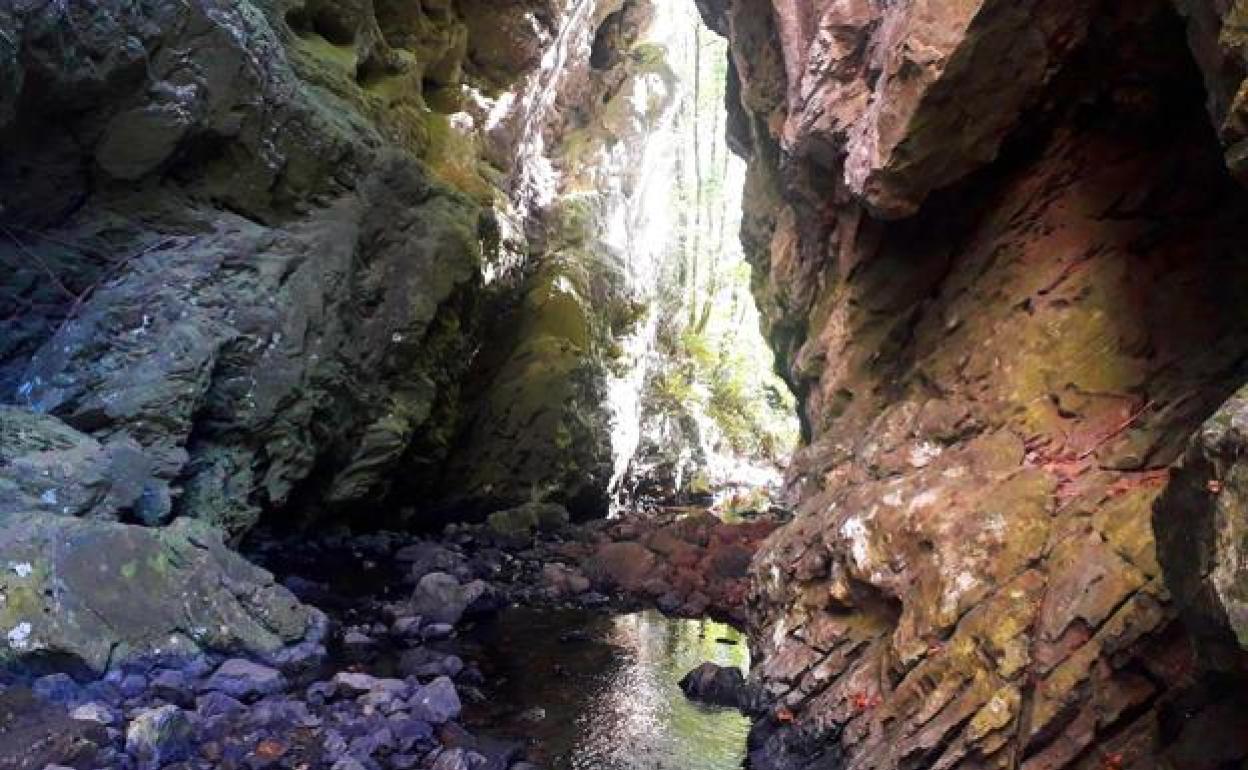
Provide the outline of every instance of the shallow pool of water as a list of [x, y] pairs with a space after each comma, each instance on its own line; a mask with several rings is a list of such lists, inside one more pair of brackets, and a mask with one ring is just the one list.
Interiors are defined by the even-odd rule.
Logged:
[[470, 707], [465, 716], [470, 726], [496, 735], [532, 741], [531, 756], [549, 770], [728, 770], [742, 767], [749, 723], [738, 711], [689, 703], [677, 685], [686, 672], [707, 660], [748, 670], [749, 656], [743, 637], [731, 627], [716, 622], [672, 619], [652, 610], [613, 616], [581, 610], [511, 608], [475, 629], [469, 640], [469, 654], [486, 673], [488, 702]]

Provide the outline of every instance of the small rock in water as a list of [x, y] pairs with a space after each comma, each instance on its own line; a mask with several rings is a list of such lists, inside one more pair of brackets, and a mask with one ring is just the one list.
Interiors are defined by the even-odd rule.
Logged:
[[422, 638], [428, 641], [444, 639], [451, 637], [454, 633], [454, 629], [453, 625], [446, 623], [435, 623], [424, 627], [422, 630]]
[[339, 672], [332, 678], [332, 684], [340, 691], [344, 691], [356, 695], [362, 694], [376, 688], [377, 679], [367, 674], [352, 672]]
[[284, 648], [275, 655], [272, 662], [279, 666], [286, 673], [292, 676], [297, 676], [311, 672], [321, 664], [328, 655], [324, 645], [310, 641], [305, 641], [294, 645]]
[[123, 697], [128, 698], [135, 698], [142, 694], [147, 688], [147, 678], [139, 674], [130, 674], [125, 676], [120, 681], [118, 686]]
[[310, 704], [317, 705], [322, 705], [333, 699], [337, 693], [338, 688], [333, 682], [315, 682], [307, 687], [305, 697]]
[[360, 661], [370, 658], [376, 651], [377, 642], [370, 636], [360, 631], [350, 630], [344, 636], [342, 642], [344, 652], [349, 659]]
[[540, 707], [533, 707], [521, 713], [518, 717], [519, 720], [529, 722], [540, 722], [546, 719], [546, 712], [544, 708]]
[[159, 765], [187, 758], [190, 753], [192, 726], [185, 712], [177, 706], [168, 705], [142, 711], [131, 721], [126, 733], [126, 750], [137, 758]]
[[417, 743], [430, 741], [433, 736], [433, 730], [429, 723], [419, 719], [403, 719], [393, 722], [392, 729], [396, 739], [399, 743], [401, 750], [407, 751], [413, 748]]
[[422, 619], [420, 616], [405, 616], [397, 618], [391, 626], [390, 633], [394, 636], [403, 639], [415, 638], [419, 636]]
[[454, 576], [441, 572], [433, 572], [421, 577], [412, 595], [412, 607], [414, 612], [434, 622], [453, 625], [458, 622], [469, 608], [480, 603], [487, 603], [492, 589], [483, 581], [475, 580], [462, 586]]
[[484, 758], [475, 762], [471, 760], [479, 756], [467, 750], [457, 748], [442, 751], [431, 766], [431, 770], [471, 770], [480, 764], [484, 764]]
[[447, 676], [452, 677], [458, 676], [464, 668], [464, 663], [457, 655], [443, 653], [423, 647], [406, 650], [400, 658], [398, 665], [399, 671], [408, 676], [427, 677]]
[[685, 696], [692, 700], [723, 706], [739, 706], [745, 685], [744, 676], [737, 667], [722, 667], [710, 662], [704, 662], [680, 680], [679, 685]]
[[210, 691], [198, 697], [196, 703], [196, 710], [203, 717], [208, 718], [230, 714], [243, 710], [245, 706], [238, 700], [222, 692]]
[[601, 607], [607, 605], [610, 601], [609, 597], [597, 592], [588, 592], [579, 596], [577, 601], [582, 607], [591, 608]]
[[186, 676], [183, 672], [172, 669], [166, 669], [158, 672], [151, 680], [149, 688], [156, 696], [168, 702], [185, 707], [191, 702], [192, 694]]

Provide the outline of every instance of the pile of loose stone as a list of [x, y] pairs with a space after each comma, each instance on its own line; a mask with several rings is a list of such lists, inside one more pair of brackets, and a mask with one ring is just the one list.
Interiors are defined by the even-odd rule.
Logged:
[[304, 644], [263, 661], [215, 655], [177, 661], [158, 660], [115, 667], [102, 678], [83, 682], [63, 673], [10, 679], [0, 696], [0, 770], [35, 770], [62, 766], [85, 770], [208, 770], [408, 770], [524, 770], [525, 745], [471, 734], [460, 722], [464, 705], [484, 701], [482, 673], [460, 656], [457, 640], [464, 626], [513, 603], [618, 608], [655, 601], [631, 592], [592, 561], [598, 550], [614, 543], [611, 524], [520, 527], [493, 525], [455, 526], [435, 540], [388, 532], [353, 535], [344, 531], [284, 538], [261, 534], [249, 545], [248, 557], [273, 571], [302, 601], [321, 607], [332, 620], [319, 643]]

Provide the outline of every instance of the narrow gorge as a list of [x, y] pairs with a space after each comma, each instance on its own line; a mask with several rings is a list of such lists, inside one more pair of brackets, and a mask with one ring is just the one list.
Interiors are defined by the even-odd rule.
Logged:
[[1243, 0], [288, 0], [0, 0], [0, 769], [505, 770], [1246, 770], [1248, 763], [1248, 7]]

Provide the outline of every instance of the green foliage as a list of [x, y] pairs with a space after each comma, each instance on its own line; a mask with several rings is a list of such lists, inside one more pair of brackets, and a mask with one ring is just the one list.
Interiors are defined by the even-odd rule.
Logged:
[[650, 380], [647, 396], [658, 410], [671, 414], [687, 414], [696, 419], [714, 451], [742, 458], [779, 461], [796, 446], [798, 436], [794, 399], [773, 371], [774, 357], [759, 330], [758, 315], [750, 293], [751, 272], [738, 240], [745, 170], [743, 162], [728, 151], [725, 134], [724, 105], [728, 59], [725, 41], [699, 28], [702, 23], [693, 2], [665, 5], [660, 26], [672, 30], [666, 41], [667, 56], [680, 82], [678, 109], [669, 134], [674, 180], [667, 194], [673, 224], [665, 248], [668, 255], [657, 305], [660, 359]]
[[661, 336], [660, 342], [666, 362], [653, 381], [651, 396], [659, 407], [667, 411], [686, 411], [710, 422], [719, 434], [719, 450], [733, 455], [774, 461], [783, 457], [796, 445], [797, 435], [793, 417], [793, 397], [771, 380], [775, 377], [770, 370], [770, 353], [766, 348], [740, 344], [743, 335], [728, 327], [702, 333], [686, 328], [675, 330], [668, 328]]

